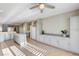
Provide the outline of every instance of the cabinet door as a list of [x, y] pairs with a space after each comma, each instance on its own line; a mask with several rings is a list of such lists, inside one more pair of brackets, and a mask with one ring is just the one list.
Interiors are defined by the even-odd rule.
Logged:
[[46, 34], [43, 39], [43, 43], [44, 43], [48, 44], [48, 40], [49, 38]]
[[63, 49], [70, 50], [70, 39], [66, 38], [61, 38], [59, 41], [59, 47]]
[[79, 16], [74, 16], [70, 18], [70, 37], [71, 49], [69, 49], [73, 52], [79, 53]]
[[45, 37], [44, 35], [41, 35], [39, 41], [44, 43]]
[[70, 20], [70, 30], [77, 30], [75, 29], [79, 30], [79, 16], [73, 16], [75, 17], [71, 17]]
[[71, 51], [78, 53], [79, 53], [79, 31], [71, 31], [71, 35], [70, 39], [71, 45]]
[[4, 41], [5, 39], [4, 33], [1, 34], [0, 32], [0, 42]]
[[47, 39], [47, 44], [51, 45], [51, 42], [52, 38], [51, 37], [53, 36], [48, 36]]
[[52, 46], [56, 46], [57, 48], [58, 44], [58, 38], [54, 36], [52, 36], [51, 39], [51, 44]]
[[50, 44], [51, 40], [51, 36], [43, 35], [41, 35], [40, 38], [40, 42], [47, 43], [45, 44]]
[[4, 40], [8, 40], [12, 38], [9, 37], [11, 36], [10, 33], [6, 33], [5, 37], [7, 38]]

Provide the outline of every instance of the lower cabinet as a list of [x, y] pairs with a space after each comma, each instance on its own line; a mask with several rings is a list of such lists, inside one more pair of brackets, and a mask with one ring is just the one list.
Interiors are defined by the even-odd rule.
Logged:
[[15, 32], [0, 32], [0, 42], [8, 40], [14, 39], [14, 36]]
[[44, 38], [43, 42], [47, 44], [50, 44], [50, 40], [51, 40], [49, 36], [44, 36]]
[[59, 39], [59, 48], [61, 48], [66, 50], [70, 50], [70, 39], [68, 38], [63, 38]]
[[38, 41], [43, 42], [41, 43], [49, 44], [49, 45], [57, 47], [65, 50], [77, 53], [79, 53], [79, 43], [77, 42], [79, 42], [78, 38], [74, 37], [73, 36], [76, 34], [74, 33], [72, 37], [70, 38], [62, 37], [53, 36], [45, 35], [40, 35]]
[[6, 37], [5, 40], [7, 40], [12, 39], [10, 37], [10, 33], [6, 33], [5, 36]]
[[51, 36], [51, 41], [50, 45], [55, 46], [57, 47], [58, 45], [58, 41], [57, 37], [55, 37]]
[[25, 44], [27, 44], [27, 41], [26, 34], [15, 34], [15, 39], [14, 40], [19, 44], [22, 46]]
[[53, 46], [67, 50], [70, 50], [70, 39], [65, 37], [61, 37], [53, 36], [44, 35], [40, 35], [40, 39], [39, 40], [40, 42], [48, 44]]
[[1, 34], [0, 32], [0, 42], [2, 42], [6, 39], [5, 38], [4, 34]]
[[38, 41], [48, 44], [54, 46], [58, 46], [58, 41], [57, 37], [49, 36], [45, 35], [41, 35], [39, 40]]
[[[75, 52], [79, 54], [79, 29], [72, 30], [71, 28], [70, 34], [71, 36], [70, 37], [71, 49], [72, 52]], [[78, 20], [79, 20], [79, 19], [78, 18]]]

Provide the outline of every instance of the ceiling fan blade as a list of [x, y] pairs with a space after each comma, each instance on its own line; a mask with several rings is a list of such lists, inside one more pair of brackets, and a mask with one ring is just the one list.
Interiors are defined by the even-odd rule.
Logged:
[[56, 7], [48, 4], [45, 4], [45, 7], [53, 9]]
[[33, 9], [39, 7], [39, 5], [34, 5], [36, 6], [33, 6], [29, 9]]

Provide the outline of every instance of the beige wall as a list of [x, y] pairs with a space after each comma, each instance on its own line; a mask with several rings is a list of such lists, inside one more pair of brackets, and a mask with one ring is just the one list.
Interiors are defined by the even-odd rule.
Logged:
[[23, 32], [23, 26], [21, 24], [19, 27], [19, 31], [20, 33]]
[[14, 30], [14, 28], [12, 27], [8, 27], [8, 32], [13, 32]]
[[23, 24], [19, 26], [19, 31], [22, 32], [26, 32], [30, 30], [29, 27], [30, 27], [29, 23], [25, 22], [27, 23], [23, 23]]
[[27, 23], [24, 23], [23, 26], [23, 31], [26, 32], [27, 30]]
[[54, 16], [49, 17], [44, 19], [42, 19], [42, 29], [47, 33], [60, 34], [61, 34], [61, 30], [65, 29], [69, 30], [69, 20], [70, 16], [75, 16], [79, 15], [79, 10], [70, 12], [62, 14], [61, 14]]

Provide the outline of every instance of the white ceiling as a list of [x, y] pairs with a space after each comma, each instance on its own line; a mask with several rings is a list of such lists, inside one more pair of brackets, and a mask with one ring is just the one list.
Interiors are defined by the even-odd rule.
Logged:
[[34, 20], [41, 19], [39, 18], [44, 18], [50, 16], [57, 15], [58, 14], [67, 12], [79, 9], [79, 4], [77, 3], [52, 3], [49, 5], [54, 5], [55, 7], [55, 9], [51, 9], [47, 8], [44, 9], [44, 13], [41, 14], [39, 9], [38, 8], [36, 9], [30, 10], [29, 8], [33, 5], [29, 3], [0, 3], [0, 24], [13, 24], [17, 23], [28, 22]]

